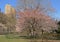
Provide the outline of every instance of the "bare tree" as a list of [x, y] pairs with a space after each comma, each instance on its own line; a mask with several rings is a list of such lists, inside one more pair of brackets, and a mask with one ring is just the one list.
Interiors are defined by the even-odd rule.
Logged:
[[15, 14], [11, 14], [7, 16], [7, 22], [6, 27], [7, 25], [7, 32], [11, 33], [9, 32], [15, 32], [16, 28], [15, 24], [16, 26], [16, 16], [13, 15]]

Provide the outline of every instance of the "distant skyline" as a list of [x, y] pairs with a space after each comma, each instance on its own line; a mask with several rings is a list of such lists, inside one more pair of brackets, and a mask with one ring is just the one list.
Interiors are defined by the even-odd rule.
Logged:
[[0, 0], [0, 7], [2, 12], [6, 11], [5, 10], [5, 6], [6, 4], [10, 4], [12, 7], [16, 7], [16, 0]]
[[[51, 0], [52, 7], [55, 8], [55, 9], [57, 11], [52, 14], [53, 18], [60, 19], [60, 0]], [[6, 4], [10, 4], [12, 7], [16, 7], [16, 1], [18, 0], [0, 0], [0, 7], [2, 12], [6, 11], [5, 10], [5, 6]]]

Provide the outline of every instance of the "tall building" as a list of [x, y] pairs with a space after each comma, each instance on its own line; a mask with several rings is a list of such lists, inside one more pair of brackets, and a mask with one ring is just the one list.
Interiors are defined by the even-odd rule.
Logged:
[[8, 18], [9, 22], [9, 24], [12, 28], [12, 25], [14, 29], [16, 22], [16, 12], [15, 7], [14, 9], [11, 5], [7, 4], [5, 7], [5, 15], [10, 18]]
[[5, 14], [8, 15], [12, 15], [12, 14], [16, 15], [16, 10], [10, 5], [8, 3], [5, 7]]

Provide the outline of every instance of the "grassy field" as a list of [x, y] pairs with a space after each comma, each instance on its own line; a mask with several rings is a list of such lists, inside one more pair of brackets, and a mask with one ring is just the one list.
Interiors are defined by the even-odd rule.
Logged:
[[[5, 37], [7, 36], [4, 35], [0, 35], [0, 42], [27, 42], [31, 40], [25, 39], [9, 39]], [[45, 40], [44, 42], [60, 42], [60, 40], [46, 40], [48, 41]], [[42, 42], [39, 38], [38, 42]], [[35, 41], [34, 41], [32, 42], [37, 42]]]
[[27, 40], [25, 39], [9, 39], [4, 36], [5, 35], [0, 35], [0, 42], [27, 42]]

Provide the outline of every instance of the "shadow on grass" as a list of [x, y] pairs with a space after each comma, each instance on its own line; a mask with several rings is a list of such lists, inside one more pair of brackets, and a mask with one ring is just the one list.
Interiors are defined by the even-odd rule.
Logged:
[[39, 39], [39, 37], [29, 36], [23, 36], [17, 35], [9, 34], [4, 36], [8, 39]]

